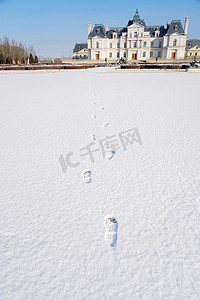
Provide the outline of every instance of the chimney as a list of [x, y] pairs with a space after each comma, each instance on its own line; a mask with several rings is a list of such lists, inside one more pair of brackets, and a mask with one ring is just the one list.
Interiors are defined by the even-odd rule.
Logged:
[[92, 27], [91, 22], [88, 22], [88, 36], [91, 32]]
[[189, 17], [186, 17], [185, 20], [185, 25], [184, 32], [187, 36], [188, 32], [189, 20]]
[[108, 32], [108, 24], [106, 24], [105, 27], [105, 31]]

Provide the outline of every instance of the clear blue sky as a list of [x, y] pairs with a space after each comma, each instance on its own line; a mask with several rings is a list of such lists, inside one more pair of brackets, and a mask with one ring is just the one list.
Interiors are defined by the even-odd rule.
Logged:
[[146, 25], [165, 25], [168, 20], [181, 19], [183, 24], [186, 16], [190, 16], [189, 33], [189, 38], [200, 38], [200, 0], [170, 0], [166, 1], [148, 0], [139, 1], [129, 0], [124, 1], [114, 0], [105, 1], [103, 0], [96, 1], [88, 0], [55, 0], [37, 0], [33, 1], [27, 0], [0, 0], [0, 38], [6, 35], [11, 39], [15, 39], [29, 45], [33, 45], [38, 55], [46, 57], [65, 57], [71, 55], [75, 42], [79, 41], [83, 42], [87, 42], [87, 23], [91, 21], [92, 25], [101, 23], [104, 24], [108, 23], [110, 27], [121, 26], [126, 26], [129, 19], [132, 19], [136, 8], [138, 8], [140, 17], [145, 19]]

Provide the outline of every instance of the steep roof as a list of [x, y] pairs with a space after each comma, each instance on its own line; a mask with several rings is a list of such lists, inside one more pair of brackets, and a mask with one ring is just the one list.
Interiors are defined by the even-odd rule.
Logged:
[[146, 26], [144, 30], [145, 32], [149, 32], [151, 37], [154, 37], [155, 35], [155, 31], [158, 31], [156, 30], [160, 31], [159, 37], [163, 37], [166, 33], [167, 31], [167, 29], [165, 29], [163, 25], [159, 25], [157, 26]]
[[87, 49], [88, 48], [88, 44], [86, 43], [78, 43], [80, 42], [76, 43], [74, 49], [73, 48], [73, 53], [78, 52], [84, 49]]
[[146, 26], [145, 22], [142, 18], [141, 20], [139, 14], [137, 9], [131, 21], [130, 19], [126, 27], [122, 27], [110, 28], [108, 32], [107, 33], [103, 24], [96, 24], [93, 30], [89, 35], [89, 39], [90, 38], [97, 36], [103, 38], [112, 38], [114, 32], [117, 33], [117, 37], [121, 36], [123, 32], [127, 32], [127, 27], [130, 26], [135, 23], [144, 26], [144, 31], [149, 33], [151, 37], [155, 37], [155, 31], [159, 31], [160, 32], [159, 37], [162, 37], [166, 35], [170, 35], [174, 33], [181, 34], [185, 34], [184, 31], [183, 27], [180, 20], [175, 20], [171, 21], [171, 23], [167, 25], [166, 29], [163, 25], [153, 26]]
[[166, 35], [170, 35], [174, 33], [183, 34], [184, 34], [184, 30], [180, 20], [173, 20], [170, 25], [167, 31]]
[[114, 37], [113, 36], [113, 33], [117, 33], [117, 37], [120, 37], [122, 33], [122, 32], [126, 32], [127, 30], [127, 28], [120, 27], [116, 27], [114, 28], [110, 28], [110, 29], [107, 33], [107, 37], [110, 38]]
[[200, 40], [196, 39], [188, 39], [186, 43], [186, 50], [190, 49], [196, 46], [200, 46]]
[[104, 25], [102, 24], [96, 24], [94, 28], [93, 29], [93, 30], [89, 35], [88, 37], [91, 38], [96, 36], [104, 38], [108, 36], [106, 36], [106, 31]]

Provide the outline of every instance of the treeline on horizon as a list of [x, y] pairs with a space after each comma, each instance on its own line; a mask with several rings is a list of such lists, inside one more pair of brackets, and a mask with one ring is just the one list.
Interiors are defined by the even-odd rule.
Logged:
[[34, 63], [38, 63], [38, 58], [34, 49], [33, 46], [28, 47], [20, 42], [18, 43], [17, 41], [13, 40], [10, 42], [9, 38], [6, 36], [1, 39], [0, 37], [0, 64], [25, 64], [30, 63], [30, 64]]

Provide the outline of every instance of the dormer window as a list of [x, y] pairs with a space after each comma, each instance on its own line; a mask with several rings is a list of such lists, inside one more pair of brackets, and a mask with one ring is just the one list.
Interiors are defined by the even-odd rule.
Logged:
[[173, 28], [175, 31], [179, 28], [178, 27], [177, 25], [174, 25]]

